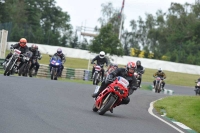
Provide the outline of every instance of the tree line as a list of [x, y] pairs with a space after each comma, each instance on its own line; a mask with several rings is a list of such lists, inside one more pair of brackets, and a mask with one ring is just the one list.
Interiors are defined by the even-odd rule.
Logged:
[[117, 55], [121, 56], [123, 55], [157, 59], [189, 64], [200, 65], [200, 52], [199, 54], [200, 46], [200, 4], [198, 3], [193, 4], [185, 3], [186, 4], [173, 3], [172, 2], [166, 13], [159, 9], [155, 14], [145, 14], [145, 19], [139, 16], [137, 20], [131, 20], [130, 22], [131, 30], [127, 30], [122, 26], [123, 30], [121, 40], [118, 39], [121, 19], [125, 20], [125, 14], [119, 14], [120, 10], [112, 6], [112, 3], [102, 3], [102, 15], [98, 20], [100, 25], [93, 28], [100, 33], [89, 42], [85, 37], [81, 43], [78, 42], [78, 38], [73, 31], [73, 27], [70, 23], [70, 15], [68, 12], [64, 12], [59, 6], [56, 6], [56, 0], [0, 0], [0, 29], [5, 29], [9, 30], [9, 41], [17, 41], [22, 37], [27, 38], [29, 42], [52, 45], [84, 49], [86, 49], [97, 53], [102, 50], [111, 55]]

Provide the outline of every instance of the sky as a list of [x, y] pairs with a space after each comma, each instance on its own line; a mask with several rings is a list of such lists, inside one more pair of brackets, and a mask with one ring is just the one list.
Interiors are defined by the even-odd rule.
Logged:
[[[101, 12], [101, 8], [102, 10], [101, 4], [110, 2], [113, 4], [114, 8], [121, 9], [122, 3], [123, 0], [55, 0], [57, 4], [56, 5], [61, 7], [63, 11], [64, 11], [68, 12], [71, 18], [70, 24], [71, 23], [73, 27], [74, 32], [75, 31], [77, 26], [81, 26], [90, 27], [94, 28], [95, 26], [99, 25], [98, 18], [102, 17]], [[124, 11], [124, 13], [126, 17], [124, 25], [125, 29], [130, 30], [130, 21], [134, 19], [134, 20], [138, 20], [139, 15], [140, 16], [144, 19], [145, 19], [145, 13], [149, 13], [155, 16], [157, 11], [161, 9], [164, 12], [166, 12], [170, 6], [171, 2], [174, 2], [182, 4], [188, 3], [193, 4], [195, 3], [195, 0], [125, 0]]]

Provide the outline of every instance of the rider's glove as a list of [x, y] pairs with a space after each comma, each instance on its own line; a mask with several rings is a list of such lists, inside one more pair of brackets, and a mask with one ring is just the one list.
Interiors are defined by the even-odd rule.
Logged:
[[113, 75], [108, 75], [108, 76], [105, 81], [106, 85], [108, 83], [112, 83], [114, 79], [113, 80]]
[[138, 87], [137, 87], [133, 86], [135, 87], [129, 88], [129, 95], [130, 95], [136, 90], [137, 90]]

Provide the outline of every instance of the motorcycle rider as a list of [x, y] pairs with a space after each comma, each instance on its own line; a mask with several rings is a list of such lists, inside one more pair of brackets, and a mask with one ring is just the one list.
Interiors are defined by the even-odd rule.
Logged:
[[[198, 90], [198, 86], [196, 84], [195, 86], [195, 90], [193, 91], [197, 91]], [[194, 82], [196, 83], [200, 82], [200, 78], [198, 78], [197, 81]]]
[[[102, 76], [101, 77], [102, 79], [100, 80], [103, 80], [104, 75], [103, 77], [104, 73], [104, 68], [103, 67], [106, 62], [106, 66], [108, 66], [108, 61], [106, 57], [105, 59], [105, 53], [106, 52], [102, 51], [98, 54], [100, 55], [98, 55], [94, 58], [92, 59], [91, 64], [93, 64], [95, 60], [97, 63], [96, 64], [102, 67], [101, 72], [102, 70]], [[95, 71], [95, 67], [93, 67], [92, 71], [91, 80]]]
[[[34, 76], [35, 75], [36, 77], [39, 68], [40, 66], [40, 65], [37, 60], [38, 58], [40, 60], [42, 57], [39, 50], [38, 51], [38, 46], [34, 44], [33, 43], [31, 47], [29, 47], [29, 52], [30, 50], [33, 54], [31, 60], [31, 65], [29, 69], [30, 71], [35, 65], [36, 67]], [[36, 59], [36, 61], [34, 64], [33, 59]], [[32, 77], [31, 75], [30, 77]]]
[[[136, 68], [136, 66], [135, 62], [128, 62], [126, 66], [126, 68], [117, 68], [116, 70], [109, 74], [108, 78], [104, 80], [101, 84], [100, 88], [99, 88], [98, 92], [93, 94], [92, 97], [95, 98], [111, 83], [114, 81], [117, 76], [120, 76], [128, 80], [129, 82], [129, 88], [128, 86], [129, 91], [129, 95], [131, 95], [136, 89], [137, 91], [137, 81], [134, 75], [134, 72]], [[120, 104], [128, 104], [130, 102], [130, 98], [129, 97], [125, 97], [127, 98], [124, 98]], [[113, 113], [113, 110], [110, 110], [111, 113]]]
[[136, 63], [137, 66], [136, 71], [140, 76], [138, 78], [139, 82], [138, 85], [139, 89], [141, 87], [142, 75], [143, 73], [144, 75], [145, 69], [141, 64], [141, 62], [139, 59]]
[[[17, 49], [21, 51], [21, 54], [24, 54], [29, 51], [29, 50], [26, 44], [27, 42], [28, 41], [24, 38], [22, 38], [18, 41], [20, 42], [13, 45], [12, 44], [10, 49]], [[6, 57], [3, 63], [2, 64], [2, 65], [6, 63], [12, 55], [11, 51]], [[24, 64], [22, 62], [21, 62], [18, 67], [17, 70], [18, 72], [19, 68]]]
[[113, 63], [110, 63], [109, 67], [107, 68], [106, 72], [109, 71], [110, 68], [116, 68], [114, 69], [118, 68], [118, 65]]
[[[165, 84], [164, 79], [166, 79], [166, 75], [163, 71], [162, 68], [159, 68], [157, 72], [152, 76], [155, 77], [160, 77], [162, 81], [163, 86], [162, 87], [163, 91], [164, 89]], [[156, 80], [153, 81], [154, 87], [155, 87]]]
[[[56, 53], [53, 55], [58, 56], [61, 58], [62, 62], [61, 69], [60, 67], [60, 72], [58, 76], [61, 77], [62, 73], [62, 72], [64, 68], [63, 64], [64, 64], [66, 60], [65, 56], [62, 52], [62, 49], [60, 48], [58, 48]], [[50, 70], [51, 72], [51, 68], [50, 66]]]

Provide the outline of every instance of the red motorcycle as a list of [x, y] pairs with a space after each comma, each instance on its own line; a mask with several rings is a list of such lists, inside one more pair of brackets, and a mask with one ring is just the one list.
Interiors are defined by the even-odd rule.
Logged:
[[106, 111], [108, 111], [119, 105], [121, 103], [122, 99], [127, 97], [128, 95], [128, 91], [127, 87], [129, 84], [129, 82], [124, 78], [119, 76], [112, 82], [114, 83], [109, 84], [99, 95], [95, 100], [95, 102], [93, 106], [93, 111], [96, 112], [98, 111], [99, 115], [102, 115], [106, 113]]

